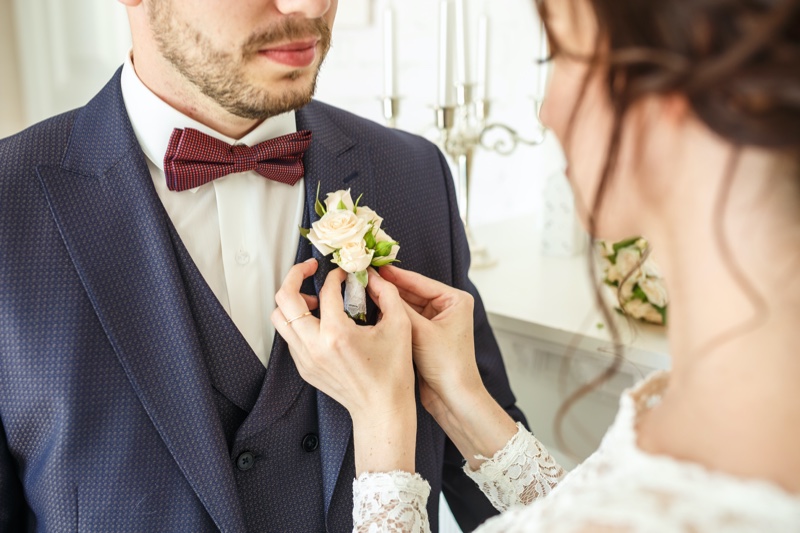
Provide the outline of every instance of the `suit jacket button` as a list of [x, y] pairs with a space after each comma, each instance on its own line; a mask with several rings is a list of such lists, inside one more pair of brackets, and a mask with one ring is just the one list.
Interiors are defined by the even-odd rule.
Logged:
[[255, 459], [254, 455], [250, 452], [243, 452], [237, 457], [236, 464], [240, 471], [246, 471], [250, 469], [254, 466]]
[[317, 435], [313, 433], [310, 433], [305, 436], [302, 441], [302, 446], [305, 451], [310, 453], [316, 451], [319, 446], [319, 439]]

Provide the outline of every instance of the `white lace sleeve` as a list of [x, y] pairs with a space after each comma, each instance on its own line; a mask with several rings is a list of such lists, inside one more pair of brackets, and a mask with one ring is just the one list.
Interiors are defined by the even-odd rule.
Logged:
[[426, 505], [430, 492], [430, 485], [418, 474], [397, 471], [389, 473], [364, 473], [353, 483], [353, 514], [354, 532], [365, 533], [401, 532], [406, 533], [431, 533]]
[[516, 505], [527, 505], [549, 493], [567, 473], [553, 458], [539, 441], [518, 422], [518, 431], [509, 441], [504, 448], [496, 453], [493, 458], [475, 457], [486, 461], [475, 472], [465, 465], [464, 470], [478, 485], [496, 509], [502, 512]]

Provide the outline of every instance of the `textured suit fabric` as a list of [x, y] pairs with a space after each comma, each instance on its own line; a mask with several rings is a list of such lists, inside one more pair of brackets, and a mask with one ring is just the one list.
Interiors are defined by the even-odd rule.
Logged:
[[[325, 517], [323, 512], [322, 481], [319, 449], [315, 446], [308, 446], [309, 438], [318, 439], [316, 392], [309, 386], [304, 385], [287, 352], [280, 349], [274, 350], [272, 364], [266, 370], [204, 280], [181, 241], [176, 230], [170, 225], [170, 233], [209, 375], [220, 420], [226, 438], [231, 466], [247, 454], [250, 460], [246, 469], [232, 468], [247, 531], [325, 531]], [[265, 383], [265, 375], [273, 382], [275, 373], [280, 373], [280, 382], [300, 391], [289, 410], [276, 420], [271, 420], [270, 409], [273, 388]]]
[[[55, 117], [0, 142], [0, 531], [268, 531], [274, 528], [339, 531], [351, 530], [353, 461], [351, 420], [343, 407], [299, 379], [284, 342], [276, 338], [267, 370], [258, 370], [242, 339], [197, 276], [153, 188], [145, 159], [132, 131], [121, 97], [118, 73], [86, 107]], [[402, 243], [403, 266], [476, 294], [467, 277], [469, 256], [456, 207], [452, 180], [441, 154], [432, 144], [411, 135], [387, 129], [315, 101], [297, 113], [298, 129], [310, 129], [315, 137], [305, 157], [306, 225], [317, 218], [312, 205], [318, 183], [324, 192], [348, 187], [385, 218], [385, 229]], [[486, 500], [458, 469], [460, 458], [433, 420], [419, 407], [417, 468], [433, 485], [429, 513], [435, 528], [438, 515], [438, 495], [443, 486], [460, 522], [468, 529], [487, 517]], [[520, 420], [497, 347], [478, 298], [475, 313], [477, 358], [487, 388], [514, 417]], [[298, 246], [298, 261], [313, 255], [320, 260], [320, 272], [305, 285], [308, 292], [318, 291], [332, 265], [303, 241]], [[243, 472], [235, 466], [240, 452], [254, 449], [254, 468]], [[300, 440], [310, 432], [319, 436], [319, 449], [312, 453], [303, 451]], [[253, 511], [259, 504], [272, 512]]]

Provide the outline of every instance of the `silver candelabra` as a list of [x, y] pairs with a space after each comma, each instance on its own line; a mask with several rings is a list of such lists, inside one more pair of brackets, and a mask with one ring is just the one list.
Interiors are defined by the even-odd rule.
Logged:
[[[538, 135], [533, 139], [525, 139], [514, 129], [504, 124], [488, 122], [491, 101], [484, 99], [473, 99], [473, 84], [459, 84], [457, 88], [457, 104], [452, 106], [436, 106], [435, 111], [435, 126], [439, 133], [439, 146], [455, 164], [457, 169], [456, 182], [459, 210], [465, 229], [472, 257], [472, 266], [477, 269], [492, 266], [495, 262], [485, 246], [480, 245], [473, 237], [469, 224], [470, 206], [470, 192], [473, 179], [473, 163], [477, 147], [506, 156], [512, 154], [519, 145], [536, 146], [544, 142], [546, 131], [539, 118], [542, 103], [540, 99], [535, 100], [535, 117]], [[383, 110], [386, 123], [391, 127], [395, 126], [398, 112], [399, 98], [386, 96], [383, 100]]]

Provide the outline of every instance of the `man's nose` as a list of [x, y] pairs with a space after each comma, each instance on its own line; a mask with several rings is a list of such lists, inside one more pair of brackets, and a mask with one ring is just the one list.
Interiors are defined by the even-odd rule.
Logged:
[[275, 4], [278, 10], [285, 15], [300, 15], [306, 18], [319, 18], [326, 14], [331, 8], [332, 0], [275, 0]]

